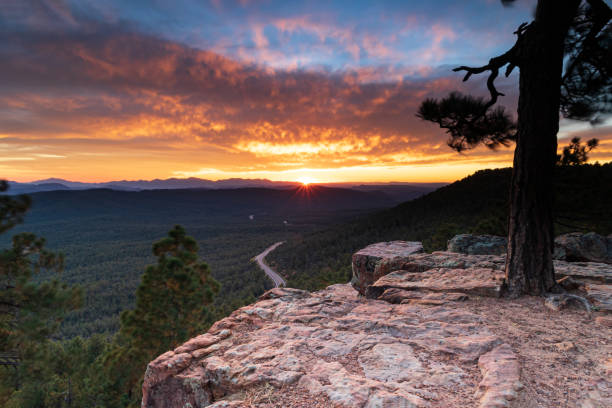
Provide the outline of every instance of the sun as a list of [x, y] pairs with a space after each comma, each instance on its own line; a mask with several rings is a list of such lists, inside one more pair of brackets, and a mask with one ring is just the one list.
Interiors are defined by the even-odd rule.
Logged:
[[298, 178], [296, 181], [301, 183], [303, 186], [307, 186], [309, 185], [317, 182], [314, 178], [308, 177], [300, 177], [302, 178]]

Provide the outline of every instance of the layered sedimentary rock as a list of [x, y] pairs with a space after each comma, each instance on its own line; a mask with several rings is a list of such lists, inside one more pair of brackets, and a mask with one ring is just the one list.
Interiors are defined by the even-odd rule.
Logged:
[[362, 294], [365, 294], [366, 287], [388, 273], [399, 268], [410, 255], [423, 252], [423, 247], [421, 242], [398, 241], [391, 241], [373, 244], [355, 253], [352, 258], [352, 267], [353, 277], [352, 286]]
[[[358, 287], [366, 287], [365, 294], [368, 298], [385, 300], [395, 303], [444, 303], [442, 298], [454, 292], [469, 295], [496, 297], [501, 294], [504, 282], [505, 255], [467, 255], [458, 253], [441, 251], [429, 254], [421, 253], [406, 256], [402, 258], [404, 262], [393, 271], [386, 274], [374, 282], [359, 282], [359, 276], [353, 276], [353, 286]], [[554, 263], [557, 279], [569, 278], [588, 298], [599, 309], [612, 311], [612, 266], [604, 263], [586, 262], [570, 262], [555, 260]], [[438, 295], [438, 301], [434, 301], [436, 291], [447, 295]], [[376, 262], [385, 263], [380, 260], [380, 254], [376, 254]], [[363, 258], [359, 261], [368, 264], [368, 260]]]

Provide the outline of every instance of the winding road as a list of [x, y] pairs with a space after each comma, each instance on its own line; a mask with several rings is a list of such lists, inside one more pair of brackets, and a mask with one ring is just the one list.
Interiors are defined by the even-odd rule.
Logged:
[[257, 263], [261, 269], [265, 272], [267, 276], [271, 278], [274, 283], [275, 287], [286, 286], [286, 281], [277, 273], [268, 266], [265, 262], [265, 257], [272, 251], [276, 248], [284, 243], [283, 241], [273, 244], [261, 253], [254, 258]]

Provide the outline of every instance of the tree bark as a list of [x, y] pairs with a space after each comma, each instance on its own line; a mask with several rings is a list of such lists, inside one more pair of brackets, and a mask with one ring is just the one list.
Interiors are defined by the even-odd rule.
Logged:
[[580, 0], [538, 0], [535, 21], [524, 31], [518, 51], [517, 61], [520, 72], [517, 143], [515, 151], [511, 184], [508, 247], [506, 266], [506, 276], [507, 292], [510, 297], [517, 297], [524, 294], [539, 295], [552, 290], [556, 286], [552, 257], [554, 243], [553, 222], [553, 202], [554, 198], [553, 179], [557, 146], [557, 134], [559, 126], [560, 92], [565, 39], [570, 24], [580, 4]]

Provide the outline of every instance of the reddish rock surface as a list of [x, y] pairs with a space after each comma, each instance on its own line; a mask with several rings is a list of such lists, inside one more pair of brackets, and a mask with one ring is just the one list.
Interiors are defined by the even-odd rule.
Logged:
[[355, 253], [352, 258], [352, 266], [353, 278], [351, 282], [354, 288], [362, 294], [365, 294], [366, 287], [374, 282], [379, 278], [394, 270], [398, 269], [407, 259], [409, 255], [423, 252], [423, 245], [419, 242], [397, 241], [390, 241], [373, 244]]
[[500, 407], [509, 406], [510, 402], [517, 398], [519, 392], [523, 387], [520, 381], [520, 366], [517, 356], [507, 344], [503, 344], [480, 356], [478, 363], [483, 376], [475, 396], [480, 397], [480, 406]]
[[[146, 408], [251, 407], [361, 407], [487, 407], [611, 407], [612, 363], [610, 315], [601, 307], [591, 315], [573, 306], [556, 313], [546, 308], [542, 299], [527, 297], [516, 300], [498, 298], [505, 257], [490, 255], [463, 255], [446, 252], [406, 254], [394, 258], [391, 253], [371, 262], [362, 260], [390, 249], [388, 242], [376, 250], [357, 258], [359, 272], [366, 270], [371, 278], [383, 273], [376, 281], [366, 286], [361, 273], [358, 285], [370, 298], [362, 297], [349, 285], [334, 285], [315, 293], [289, 288], [278, 288], [267, 292], [255, 303], [240, 309], [216, 323], [209, 331], [160, 356], [149, 364], [144, 381], [142, 406]], [[573, 280], [571, 284], [603, 300], [607, 292], [612, 272], [609, 265], [592, 263], [575, 264], [559, 261], [554, 265]], [[387, 271], [389, 264], [400, 270]]]
[[[453, 400], [460, 406], [476, 406], [478, 399], [473, 393], [480, 379], [478, 359], [502, 343], [483, 323], [478, 315], [450, 306], [395, 305], [382, 301], [363, 299], [348, 285], [334, 285], [325, 290], [311, 294], [297, 290], [276, 289], [269, 292], [258, 302], [234, 312], [231, 316], [216, 323], [210, 331], [159, 357], [150, 363], [145, 377], [143, 407], [202, 407], [263, 384], [269, 384], [277, 389], [294, 387], [313, 396], [324, 396], [333, 406], [346, 407], [443, 407], [446, 401]], [[457, 389], [466, 390], [458, 394]]]
[[[430, 254], [420, 253], [404, 257], [404, 263], [395, 270], [388, 273], [366, 287], [365, 294], [368, 298], [386, 300], [392, 303], [410, 302], [414, 303], [425, 302], [427, 298], [430, 304], [443, 304], [447, 295], [439, 295], [436, 303], [433, 293], [441, 292], [446, 294], [450, 292], [481, 296], [496, 297], [500, 296], [504, 279], [505, 255], [469, 255], [441, 251]], [[576, 288], [598, 308], [607, 311], [612, 311], [612, 266], [604, 263], [586, 262], [569, 262], [556, 260], [554, 264], [557, 278], [561, 279], [565, 278], [565, 285]]]

